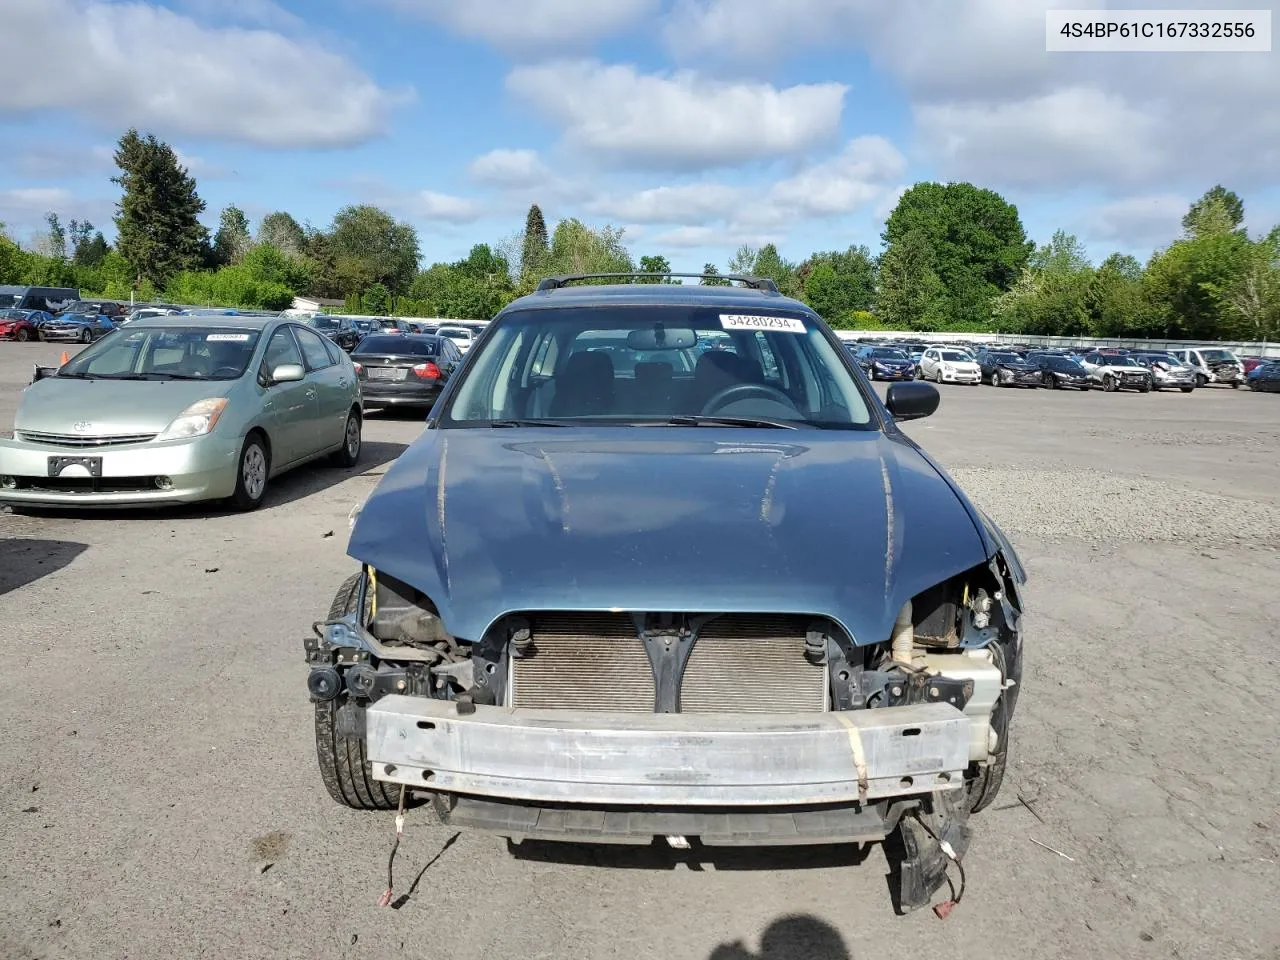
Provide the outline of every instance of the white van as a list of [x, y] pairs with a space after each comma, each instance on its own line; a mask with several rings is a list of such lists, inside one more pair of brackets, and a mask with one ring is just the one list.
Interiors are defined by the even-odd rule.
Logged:
[[1235, 390], [1244, 382], [1245, 374], [1243, 363], [1232, 351], [1222, 348], [1199, 347], [1195, 348], [1171, 350], [1170, 353], [1193, 368], [1195, 372], [1198, 386], [1204, 386], [1211, 383], [1228, 384]]

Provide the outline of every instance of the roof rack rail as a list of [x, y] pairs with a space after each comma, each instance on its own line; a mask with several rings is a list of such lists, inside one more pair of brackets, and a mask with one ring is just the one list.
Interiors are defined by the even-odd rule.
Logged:
[[548, 277], [540, 281], [537, 288], [540, 293], [565, 287], [574, 282], [596, 279], [641, 278], [684, 278], [713, 279], [723, 281], [738, 281], [748, 288], [776, 294], [780, 291], [775, 281], [768, 278], [729, 274], [632, 272], [563, 275]]

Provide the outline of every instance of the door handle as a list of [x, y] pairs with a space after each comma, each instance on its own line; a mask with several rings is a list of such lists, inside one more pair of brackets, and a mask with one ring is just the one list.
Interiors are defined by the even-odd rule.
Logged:
[[349, 386], [349, 381], [344, 377], [339, 380], [339, 386], [346, 388], [345, 387]]
[[313, 398], [317, 395], [314, 389], [308, 389], [305, 395], [309, 398]]

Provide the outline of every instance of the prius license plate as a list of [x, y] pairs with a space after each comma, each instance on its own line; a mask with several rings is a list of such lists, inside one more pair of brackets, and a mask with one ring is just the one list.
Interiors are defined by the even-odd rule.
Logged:
[[48, 461], [48, 477], [89, 477], [100, 478], [102, 474], [102, 459], [99, 455], [95, 457], [59, 456], [49, 456]]
[[404, 380], [407, 376], [407, 370], [400, 368], [392, 368], [374, 367], [369, 370], [370, 379], [389, 380]]

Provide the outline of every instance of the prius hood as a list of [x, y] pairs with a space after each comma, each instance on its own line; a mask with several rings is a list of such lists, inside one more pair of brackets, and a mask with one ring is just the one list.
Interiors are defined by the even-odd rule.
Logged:
[[392, 466], [355, 519], [349, 555], [423, 591], [434, 601], [447, 631], [462, 639], [478, 640], [495, 620], [508, 613], [545, 610], [793, 613], [833, 618], [861, 645], [885, 640], [902, 603], [932, 585], [983, 562], [995, 549], [983, 519], [934, 464], [903, 438], [870, 431], [768, 431], [694, 427], [620, 428], [429, 429]]
[[75, 423], [85, 424], [77, 431], [87, 437], [116, 434], [159, 434], [189, 406], [203, 399], [225, 395], [236, 384], [232, 381], [153, 381], [69, 378], [53, 376], [40, 379], [25, 389], [15, 420], [15, 430], [50, 433], [72, 433]]

